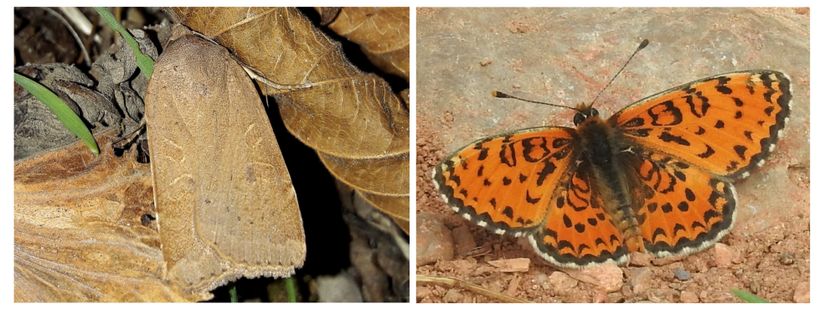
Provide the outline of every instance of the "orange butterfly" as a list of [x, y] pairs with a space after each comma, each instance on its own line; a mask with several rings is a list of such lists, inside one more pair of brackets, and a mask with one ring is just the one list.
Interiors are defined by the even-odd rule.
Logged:
[[718, 75], [694, 81], [650, 96], [628, 106], [605, 121], [591, 105], [581, 104], [575, 108], [574, 128], [553, 126], [524, 129], [481, 139], [451, 154], [434, 169], [433, 178], [444, 199], [457, 213], [494, 233], [528, 237], [536, 252], [553, 264], [563, 267], [580, 267], [609, 262], [625, 264], [631, 251], [649, 252], [658, 257], [689, 254], [706, 249], [728, 233], [734, 223], [736, 195], [732, 181], [747, 177], [754, 168], [762, 165], [766, 157], [774, 148], [790, 113], [790, 81], [784, 73], [768, 70], [752, 70]]

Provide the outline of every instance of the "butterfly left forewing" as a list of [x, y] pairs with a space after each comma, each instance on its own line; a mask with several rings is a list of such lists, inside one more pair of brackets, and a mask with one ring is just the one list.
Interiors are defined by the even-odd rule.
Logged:
[[627, 107], [610, 118], [609, 123], [623, 131], [629, 140], [652, 151], [667, 153], [686, 162], [717, 175], [736, 179], [746, 177], [753, 168], [761, 165], [769, 152], [773, 150], [790, 113], [791, 90], [789, 78], [781, 72], [766, 70], [755, 70], [723, 74], [699, 80], [650, 96]]
[[559, 179], [569, 167], [575, 153], [572, 144], [575, 131], [569, 128], [551, 127], [544, 127], [521, 130], [482, 139], [468, 145], [449, 156], [433, 169], [433, 179], [443, 198], [453, 210], [465, 218], [498, 234], [507, 234], [521, 236], [532, 231], [540, 225], [546, 214], [546, 210], [553, 192], [558, 185]]

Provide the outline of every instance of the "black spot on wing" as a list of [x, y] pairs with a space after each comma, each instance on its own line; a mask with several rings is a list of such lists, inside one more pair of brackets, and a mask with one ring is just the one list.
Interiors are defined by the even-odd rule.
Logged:
[[514, 147], [514, 143], [503, 143], [499, 154], [500, 162], [510, 167], [516, 167], [516, 152]]
[[693, 201], [696, 199], [694, 192], [689, 188], [686, 188], [685, 191], [685, 195], [687, 200], [692, 202]]
[[525, 197], [526, 202], [530, 203], [531, 204], [535, 204], [541, 199], [539, 198], [531, 198], [529, 190], [527, 191], [526, 192], [526, 199]]
[[681, 111], [676, 107], [672, 101], [666, 101], [656, 105], [652, 107], [647, 110], [652, 119], [651, 124], [657, 126], [662, 126], [677, 125], [681, 123], [683, 119]]
[[513, 208], [509, 206], [507, 206], [503, 209], [502, 214], [511, 219], [513, 219], [514, 215], [513, 210]]
[[570, 228], [573, 225], [571, 220], [568, 215], [564, 214], [562, 218], [563, 219], [563, 223], [566, 228]]
[[[542, 137], [535, 137], [522, 140], [523, 152], [522, 152], [524, 159], [530, 162], [537, 162], [543, 159], [550, 154], [550, 150], [547, 146], [547, 139]], [[537, 156], [533, 156], [537, 154], [538, 152]]]
[[736, 107], [742, 107], [744, 104], [742, 100], [736, 97], [733, 97], [734, 102]]
[[703, 158], [708, 158], [713, 155], [715, 154], [715, 150], [710, 146], [706, 144], [706, 151], [696, 156]]
[[488, 156], [489, 148], [487, 147], [483, 147], [480, 151], [478, 156], [478, 160], [481, 161], [485, 160]]
[[741, 159], [744, 160], [746, 159], [745, 154], [747, 147], [740, 145], [735, 145], [734, 148], [734, 150]]
[[544, 166], [541, 171], [540, 170], [538, 174], [537, 185], [542, 186], [547, 176], [553, 173], [556, 169], [556, 167], [554, 163], [549, 159], [545, 159], [544, 162]]
[[622, 124], [622, 127], [627, 128], [629, 128], [636, 127], [644, 125], [645, 120], [639, 117], [635, 117], [635, 118], [629, 120]]
[[662, 141], [671, 143], [670, 142], [685, 146], [690, 146], [690, 142], [680, 136], [674, 135], [668, 132], [662, 132], [659, 137]]
[[715, 86], [717, 91], [723, 94], [731, 94], [732, 90], [728, 87], [726, 86], [727, 82], [731, 80], [730, 78], [722, 76], [717, 79], [719, 83]]

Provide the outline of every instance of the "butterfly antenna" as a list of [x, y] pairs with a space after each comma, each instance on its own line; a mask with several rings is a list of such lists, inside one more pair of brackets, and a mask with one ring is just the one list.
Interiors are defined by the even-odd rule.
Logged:
[[575, 108], [570, 107], [561, 105], [543, 102], [532, 100], [526, 99], [519, 97], [511, 95], [498, 91], [493, 91], [491, 96], [498, 98], [507, 98], [519, 100], [531, 103], [557, 107], [576, 110], [575, 109]]
[[604, 91], [610, 85], [629, 63], [637, 53], [646, 47], [649, 43], [648, 39], [644, 39], [639, 45], [636, 49], [622, 66], [604, 87], [596, 96], [590, 104], [591, 108], [595, 102]]

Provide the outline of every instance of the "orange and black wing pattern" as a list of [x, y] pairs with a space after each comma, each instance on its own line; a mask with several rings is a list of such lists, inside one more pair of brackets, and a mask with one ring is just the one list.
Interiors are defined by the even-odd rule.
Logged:
[[648, 151], [661, 152], [671, 155], [695, 167], [726, 178], [737, 179], [747, 177], [754, 168], [761, 165], [768, 153], [772, 151], [787, 121], [790, 111], [791, 99], [790, 82], [787, 76], [780, 72], [768, 70], [755, 70], [723, 74], [699, 80], [650, 96], [627, 107], [610, 118], [609, 124], [621, 130], [629, 140]]
[[559, 266], [569, 268], [576, 268], [608, 262], [623, 264], [627, 261], [628, 250], [622, 233], [614, 222], [613, 218], [605, 208], [605, 201], [594, 187], [595, 183], [590, 166], [587, 162], [581, 162], [573, 172], [561, 180], [562, 184], [556, 191], [548, 207], [549, 213], [542, 226], [536, 233], [531, 234], [529, 240], [536, 251], [545, 259]]
[[436, 186], [444, 199], [453, 210], [465, 218], [498, 234], [506, 234], [518, 237], [534, 231], [544, 220], [554, 192], [576, 158], [574, 148], [575, 130], [569, 128], [553, 127], [543, 127], [520, 130], [482, 139], [460, 149], [448, 157], [433, 169], [433, 178]]
[[628, 169], [628, 175], [635, 175], [637, 180], [635, 186], [637, 196], [643, 200], [635, 211], [639, 234], [643, 241], [645, 250], [659, 257], [688, 254], [705, 249], [716, 242], [727, 233], [733, 225], [736, 197], [734, 186], [727, 180], [716, 176], [689, 164], [664, 154], [644, 153], [630, 157], [633, 170]]

